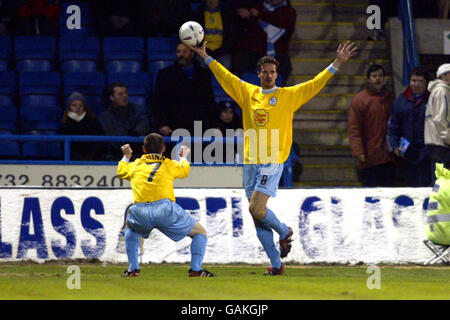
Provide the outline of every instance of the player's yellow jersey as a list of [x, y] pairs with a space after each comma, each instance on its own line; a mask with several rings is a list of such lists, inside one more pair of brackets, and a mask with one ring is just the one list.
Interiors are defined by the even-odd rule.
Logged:
[[173, 187], [173, 183], [176, 177], [182, 179], [188, 176], [190, 168], [190, 163], [186, 160], [176, 161], [157, 154], [146, 154], [130, 163], [122, 160], [119, 163], [117, 173], [119, 178], [129, 180], [131, 184], [134, 202], [144, 203], [157, 201], [163, 199], [169, 199], [174, 203], [175, 197]]
[[335, 70], [329, 67], [321, 72], [312, 80], [291, 87], [275, 87], [269, 90], [264, 90], [260, 87], [243, 81], [231, 73], [215, 60], [208, 59], [209, 67], [224, 90], [229, 96], [235, 100], [242, 110], [245, 154], [244, 164], [284, 163], [289, 155], [293, 137], [293, 119], [295, 111], [316, 95], [324, 87], [326, 83], [334, 74]]

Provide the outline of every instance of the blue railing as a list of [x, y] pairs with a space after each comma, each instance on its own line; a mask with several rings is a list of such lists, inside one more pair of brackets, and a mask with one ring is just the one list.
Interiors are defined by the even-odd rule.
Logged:
[[[0, 164], [24, 164], [47, 165], [51, 164], [58, 165], [116, 165], [118, 161], [78, 161], [70, 159], [70, 146], [71, 142], [110, 142], [133, 143], [143, 144], [144, 137], [120, 136], [116, 136], [62, 135], [18, 135], [6, 134], [0, 136], [0, 141], [14, 141], [27, 142], [31, 141], [40, 142], [51, 142], [49, 141], [62, 142], [64, 145], [63, 160], [42, 160], [20, 159], [15, 160], [5, 159], [0, 159]], [[291, 187], [293, 182], [292, 167], [292, 157], [290, 156], [286, 162], [283, 178], [283, 185], [287, 187]], [[191, 144], [214, 142], [217, 137], [189, 137]], [[215, 163], [200, 163], [192, 162], [193, 166], [207, 165], [210, 166], [242, 166], [242, 163], [225, 164]], [[243, 144], [243, 138], [233, 137], [223, 137], [223, 144], [230, 143]], [[178, 140], [167, 136], [163, 138], [166, 143], [177, 143], [188, 140], [182, 136], [178, 137]]]
[[405, 86], [409, 85], [409, 75], [412, 69], [420, 65], [417, 47], [415, 27], [414, 20], [412, 4], [411, 0], [399, 0], [399, 19], [401, 20], [403, 28], [404, 47], [403, 72], [403, 83]]

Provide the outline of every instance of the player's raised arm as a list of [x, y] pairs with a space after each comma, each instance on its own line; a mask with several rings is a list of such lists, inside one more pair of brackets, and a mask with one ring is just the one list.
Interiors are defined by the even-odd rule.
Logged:
[[207, 54], [206, 49], [206, 40], [201, 47], [191, 47], [189, 48], [199, 55], [205, 62], [207, 64], [219, 83], [227, 94], [240, 106], [246, 103], [247, 93], [246, 86], [253, 86], [242, 81], [242, 80], [233, 74], [223, 66]]
[[189, 174], [190, 168], [190, 164], [187, 158], [190, 152], [190, 149], [186, 146], [182, 145], [180, 148], [179, 154], [180, 160], [179, 162], [176, 162], [176, 170], [177, 168], [176, 174], [176, 178], [182, 179], [186, 178]]
[[311, 80], [300, 84], [292, 88], [292, 90], [296, 91], [296, 101], [293, 105], [294, 111], [295, 111], [319, 93], [321, 89], [325, 86], [329, 79], [337, 72], [339, 68], [353, 56], [357, 53], [357, 47], [355, 47], [355, 43], [351, 43], [348, 41], [343, 44], [339, 44], [338, 48], [336, 52], [336, 59], [324, 70], [316, 76]]
[[118, 177], [121, 179], [125, 179], [129, 180], [130, 176], [129, 177], [130, 172], [129, 167], [130, 169], [130, 165], [129, 162], [132, 156], [132, 151], [133, 153], [131, 146], [128, 144], [126, 144], [120, 147], [123, 154], [123, 158], [119, 161], [117, 172]]
[[346, 62], [352, 57], [357, 54], [358, 50], [358, 48], [356, 47], [354, 42], [346, 41], [343, 45], [340, 43], [337, 49], [336, 54], [336, 58], [333, 62], [332, 64], [335, 69], [338, 69]]

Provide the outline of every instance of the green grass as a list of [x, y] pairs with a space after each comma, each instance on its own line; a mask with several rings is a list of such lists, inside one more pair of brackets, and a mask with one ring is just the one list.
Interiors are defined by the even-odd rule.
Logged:
[[[120, 278], [121, 273], [125, 269], [125, 265], [108, 265], [70, 262], [66, 264], [58, 263], [36, 264], [35, 263], [0, 263], [0, 299], [109, 299], [208, 300], [278, 300], [329, 299], [450, 299], [450, 267], [435, 267], [407, 266], [399, 267], [389, 266], [381, 267], [381, 288], [369, 290], [366, 285], [369, 275], [366, 266], [287, 266], [285, 275], [274, 277], [264, 277], [265, 266], [228, 265], [218, 265], [204, 266], [210, 271], [218, 274], [217, 278], [187, 278], [188, 265], [173, 264], [141, 265], [141, 276], [137, 278]], [[70, 275], [66, 272], [69, 265], [79, 265], [81, 272], [81, 289], [67, 289], [67, 281]]]

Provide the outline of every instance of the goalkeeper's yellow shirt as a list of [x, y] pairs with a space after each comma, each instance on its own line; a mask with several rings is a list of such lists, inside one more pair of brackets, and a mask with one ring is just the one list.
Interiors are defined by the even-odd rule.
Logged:
[[208, 56], [206, 62], [220, 84], [228, 95], [235, 100], [242, 110], [245, 154], [244, 164], [284, 163], [289, 156], [293, 137], [292, 125], [294, 112], [311, 99], [321, 90], [336, 71], [331, 65], [320, 73], [312, 80], [291, 87], [275, 87], [269, 90], [264, 90], [260, 87], [243, 81], [231, 73], [218, 62]]
[[176, 178], [182, 179], [188, 176], [190, 168], [189, 162], [184, 159], [180, 161], [173, 160], [157, 154], [144, 154], [142, 157], [130, 163], [123, 160], [119, 161], [117, 172], [119, 178], [129, 180], [132, 188], [134, 203], [154, 202], [163, 199], [169, 199], [174, 203], [175, 197], [173, 187], [173, 183]]

